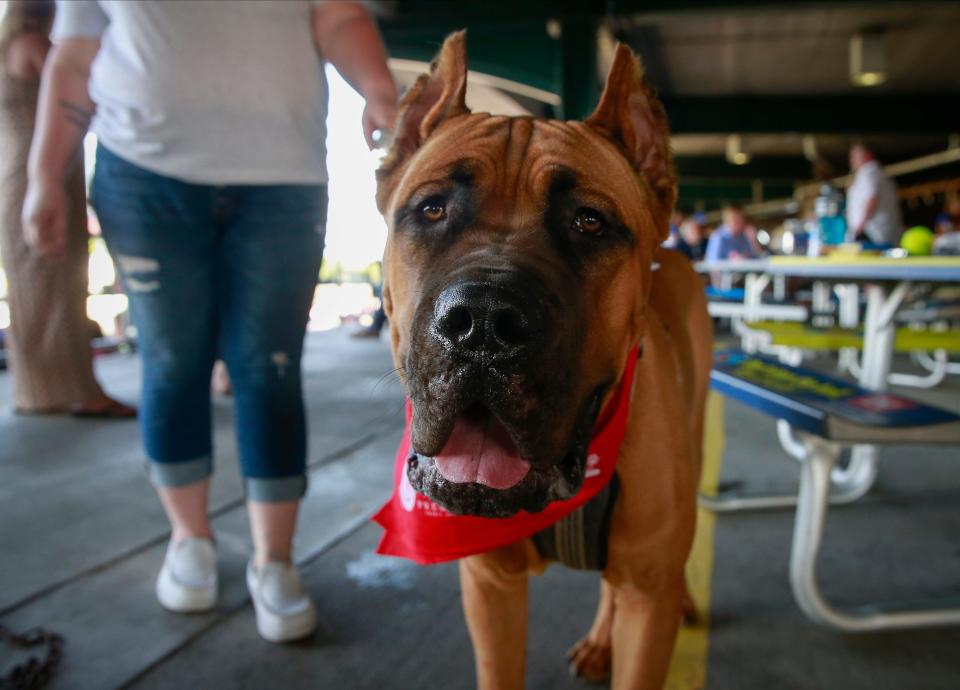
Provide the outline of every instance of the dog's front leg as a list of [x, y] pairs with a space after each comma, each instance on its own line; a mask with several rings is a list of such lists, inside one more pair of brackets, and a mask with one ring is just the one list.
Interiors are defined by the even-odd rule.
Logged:
[[591, 683], [598, 684], [607, 682], [610, 678], [611, 656], [611, 641], [614, 612], [614, 590], [605, 580], [601, 580], [599, 601], [593, 624], [585, 637], [578, 641], [568, 653], [569, 670], [572, 674]]
[[653, 592], [641, 592], [629, 587], [614, 587], [614, 613], [612, 633], [612, 690], [661, 690], [665, 681], [681, 619], [683, 592], [682, 585]]
[[524, 684], [526, 645], [528, 583], [526, 543], [520, 542], [497, 550], [460, 560], [460, 576], [464, 611], [474, 650], [478, 690], [521, 690]]

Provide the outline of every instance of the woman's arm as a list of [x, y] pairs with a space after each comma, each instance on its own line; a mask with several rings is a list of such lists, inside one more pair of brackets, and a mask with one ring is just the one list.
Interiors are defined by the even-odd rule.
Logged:
[[21, 79], [34, 80], [40, 77], [47, 54], [50, 48], [50, 41], [46, 36], [36, 31], [26, 31], [12, 38], [7, 48], [4, 63], [7, 72], [14, 77]]
[[312, 19], [314, 40], [322, 58], [332, 63], [340, 73], [366, 100], [363, 122], [364, 135], [369, 146], [374, 146], [373, 133], [375, 129], [388, 130], [393, 129], [397, 105], [397, 87], [387, 66], [385, 49], [377, 27], [363, 7], [356, 2], [322, 2], [314, 5]]
[[24, 239], [38, 254], [55, 256], [63, 254], [66, 244], [67, 197], [64, 186], [67, 172], [76, 155], [95, 111], [87, 86], [92, 63], [99, 49], [100, 40], [87, 38], [63, 39], [52, 49], [43, 71], [35, 130], [28, 163], [28, 189], [23, 211]]
[[36, 125], [28, 167], [31, 180], [50, 179], [62, 182], [95, 113], [95, 106], [88, 93], [88, 82], [92, 63], [99, 49], [100, 43], [98, 39], [77, 38], [63, 40], [52, 49], [43, 73]]

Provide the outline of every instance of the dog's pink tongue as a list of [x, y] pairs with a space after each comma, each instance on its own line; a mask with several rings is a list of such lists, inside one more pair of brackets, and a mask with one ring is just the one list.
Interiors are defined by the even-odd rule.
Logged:
[[458, 418], [453, 431], [442, 451], [433, 458], [440, 474], [449, 481], [456, 483], [479, 483], [495, 489], [503, 490], [515, 486], [526, 476], [531, 464], [521, 458], [507, 431], [500, 422], [491, 416], [482, 420]]

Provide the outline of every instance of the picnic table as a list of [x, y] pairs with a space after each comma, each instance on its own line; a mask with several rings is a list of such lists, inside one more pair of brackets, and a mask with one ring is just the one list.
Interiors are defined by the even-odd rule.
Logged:
[[[894, 394], [872, 391], [810, 369], [791, 366], [769, 357], [732, 350], [715, 353], [710, 385], [716, 391], [796, 429], [798, 448], [795, 458], [803, 464], [798, 495], [787, 505], [797, 505], [791, 555], [790, 580], [797, 604], [813, 620], [830, 628], [850, 632], [960, 624], [960, 603], [953, 595], [926, 602], [923, 606], [907, 603], [840, 608], [830, 603], [819, 587], [818, 563], [829, 504], [856, 501], [857, 494], [835, 490], [832, 479], [842, 448], [855, 444], [960, 444], [960, 415]], [[739, 508], [758, 507], [755, 499], [729, 499], [701, 496], [701, 504], [714, 510], [729, 511], [731, 502], [740, 501]]]
[[[756, 302], [770, 277], [799, 277], [839, 285], [854, 284], [864, 289], [866, 297], [862, 342], [863, 359], [858, 378], [860, 389], [881, 392], [887, 388], [893, 355], [896, 332], [894, 316], [917, 287], [960, 284], [960, 257], [890, 258], [834, 255], [821, 258], [777, 257], [762, 260], [705, 262], [696, 263], [696, 269], [703, 273], [719, 271], [746, 275], [745, 299]], [[776, 425], [780, 441], [789, 455], [804, 463], [805, 489], [801, 492], [795, 547], [808, 554], [799, 561], [808, 565], [814, 561], [819, 544], [819, 531], [828, 502], [848, 503], [858, 499], [869, 491], [876, 479], [879, 441], [865, 434], [852, 449], [850, 460], [844, 468], [836, 463], [838, 441], [812, 443], [809, 432], [793, 428], [797, 420], [781, 414]], [[798, 599], [807, 599], [806, 611], [821, 621], [844, 629], [871, 629], [946, 622], [940, 615], [898, 616], [868, 622], [838, 617], [820, 606], [820, 596], [815, 591], [811, 598], [798, 595]], [[715, 510], [727, 511], [780, 507], [797, 505], [797, 496], [751, 496], [741, 497], [706, 498], [704, 503]], [[804, 587], [809, 595], [814, 568], [805, 566], [796, 572], [803, 572]], [[951, 622], [957, 621], [957, 608], [945, 616]], [[811, 492], [818, 494], [818, 500], [809, 499]]]
[[[855, 283], [863, 287], [867, 299], [863, 325], [862, 364], [857, 378], [860, 385], [866, 389], [881, 391], [887, 388], [894, 349], [895, 333], [894, 317], [916, 285], [960, 284], [960, 257], [933, 257], [897, 258], [834, 254], [818, 258], [779, 256], [756, 260], [701, 262], [695, 265], [697, 271], [703, 273], [715, 272], [740, 273], [748, 277], [745, 301], [760, 299], [754, 292], [765, 287], [762, 277], [793, 277], [808, 278], [836, 285]], [[856, 447], [847, 469], [835, 468], [833, 477], [837, 484], [867, 492], [876, 477], [876, 449], [870, 446]], [[788, 451], [797, 449], [797, 444], [785, 426], [780, 425], [781, 439]]]

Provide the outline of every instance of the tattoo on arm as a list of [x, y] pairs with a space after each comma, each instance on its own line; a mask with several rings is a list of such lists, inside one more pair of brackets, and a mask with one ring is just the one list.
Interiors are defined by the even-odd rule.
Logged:
[[66, 119], [81, 129], [85, 131], [89, 128], [94, 112], [74, 103], [61, 99], [59, 104], [63, 110], [63, 113]]

